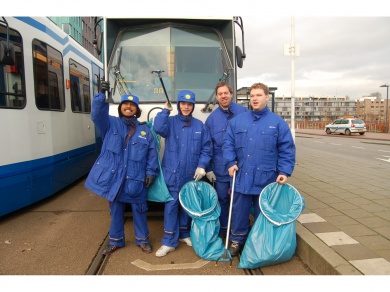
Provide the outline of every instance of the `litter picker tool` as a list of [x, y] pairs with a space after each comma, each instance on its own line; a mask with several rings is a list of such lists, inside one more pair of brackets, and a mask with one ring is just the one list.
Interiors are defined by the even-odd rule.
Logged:
[[225, 246], [225, 250], [222, 255], [218, 258], [215, 265], [217, 266], [219, 260], [225, 261], [229, 260], [230, 262], [230, 269], [232, 266], [232, 258], [230, 253], [228, 250], [229, 236], [230, 232], [231, 218], [232, 214], [232, 210], [234, 195], [235, 181], [236, 175], [236, 171], [234, 171], [233, 176], [232, 186], [231, 193], [229, 212], [228, 222], [226, 238]]
[[163, 78], [162, 80], [161, 73], [165, 71], [161, 70], [154, 70], [150, 73], [156, 73], [158, 76], [162, 85], [168, 104], [168, 107], [171, 107], [171, 105], [166, 89], [164, 85]]

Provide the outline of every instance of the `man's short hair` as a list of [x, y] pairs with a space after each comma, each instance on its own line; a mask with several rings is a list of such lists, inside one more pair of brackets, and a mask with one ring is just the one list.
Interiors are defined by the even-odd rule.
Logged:
[[269, 95], [269, 90], [268, 86], [262, 83], [255, 83], [250, 87], [249, 92], [249, 93], [254, 89], [263, 89], [263, 90], [265, 94], [265, 95]]
[[227, 86], [230, 93], [233, 94], [233, 90], [231, 86], [227, 83], [227, 82], [222, 81], [218, 82], [215, 88], [215, 93], [217, 96], [217, 92], [220, 87]]

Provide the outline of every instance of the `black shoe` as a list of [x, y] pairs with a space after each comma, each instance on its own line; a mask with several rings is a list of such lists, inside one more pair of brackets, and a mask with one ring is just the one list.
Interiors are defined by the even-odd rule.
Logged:
[[116, 250], [120, 248], [120, 247], [113, 245], [109, 245], [105, 247], [102, 252], [103, 255], [107, 255], [111, 254]]
[[233, 257], [237, 256], [240, 251], [241, 253], [242, 246], [238, 242], [232, 241], [232, 242], [229, 248], [229, 251], [232, 257]]
[[144, 243], [140, 245], [139, 246], [143, 252], [147, 253], [151, 253], [152, 251], [152, 246], [148, 243]]

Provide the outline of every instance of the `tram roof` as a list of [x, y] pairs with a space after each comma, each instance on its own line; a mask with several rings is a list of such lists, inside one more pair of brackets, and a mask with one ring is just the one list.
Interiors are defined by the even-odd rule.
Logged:
[[124, 18], [106, 17], [107, 21], [114, 22], [116, 26], [123, 27], [131, 26], [148, 25], [158, 24], [165, 23], [177, 23], [195, 25], [216, 27], [221, 27], [225, 26], [227, 22], [233, 21], [233, 17], [227, 18], [200, 18], [202, 17], [196, 18], [160, 18], [156, 17], [150, 18]]

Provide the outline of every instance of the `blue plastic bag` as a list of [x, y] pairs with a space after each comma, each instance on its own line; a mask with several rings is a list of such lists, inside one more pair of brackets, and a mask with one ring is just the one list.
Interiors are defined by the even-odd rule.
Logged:
[[247, 269], [253, 269], [276, 264], [288, 261], [295, 254], [296, 246], [296, 220], [305, 208], [305, 200], [294, 187], [288, 184], [283, 185], [274, 182], [264, 188], [259, 197], [259, 203], [261, 212], [251, 229], [242, 252], [238, 268]]
[[161, 165], [159, 154], [160, 149], [161, 145], [160, 142], [160, 138], [155, 132], [152, 125], [152, 118], [147, 124], [147, 125], [150, 129], [154, 137], [156, 146], [156, 150], [158, 155], [159, 170], [159, 174], [155, 179], [155, 180], [148, 190], [148, 194], [147, 201], [162, 202], [167, 202], [173, 200], [173, 198], [170, 194], [168, 189], [166, 185], [162, 170]]
[[[221, 238], [218, 236], [220, 228], [219, 217], [221, 211], [216, 191], [209, 183], [201, 181], [190, 181], [183, 186], [179, 193], [179, 200], [181, 205], [186, 212], [192, 219], [190, 235], [193, 248], [196, 254], [203, 259], [208, 260], [218, 260], [221, 256], [225, 249]], [[226, 261], [230, 258], [225, 259], [220, 259], [220, 261]]]

